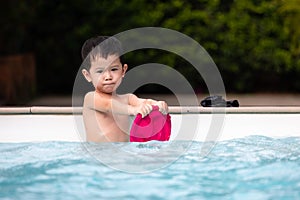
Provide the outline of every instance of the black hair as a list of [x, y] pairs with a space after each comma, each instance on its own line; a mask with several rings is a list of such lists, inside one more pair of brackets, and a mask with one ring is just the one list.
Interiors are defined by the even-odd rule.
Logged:
[[[99, 55], [104, 58], [106, 58], [110, 55], [114, 55], [114, 54], [119, 56], [121, 62], [121, 57], [123, 50], [122, 51], [122, 46], [119, 40], [114, 37], [106, 36], [96, 36], [86, 40], [82, 47], [81, 52], [82, 59], [84, 60], [89, 56], [92, 56]], [[84, 67], [88, 69], [90, 68], [90, 58], [85, 61], [89, 62], [84, 65], [88, 67]]]

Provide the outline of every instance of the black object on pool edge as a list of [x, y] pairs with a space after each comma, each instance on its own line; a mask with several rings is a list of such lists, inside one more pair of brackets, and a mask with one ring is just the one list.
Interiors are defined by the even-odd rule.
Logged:
[[216, 95], [212, 96], [210, 96], [205, 98], [205, 99], [201, 101], [201, 105], [204, 107], [239, 107], [239, 103], [238, 100], [233, 100], [227, 101], [222, 98], [222, 96]]

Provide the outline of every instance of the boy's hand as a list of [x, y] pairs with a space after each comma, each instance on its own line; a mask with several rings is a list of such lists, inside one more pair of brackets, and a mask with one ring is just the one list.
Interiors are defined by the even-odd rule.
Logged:
[[142, 119], [143, 118], [149, 114], [152, 110], [152, 108], [153, 110], [152, 105], [145, 101], [145, 102], [141, 104], [141, 105], [137, 107], [137, 113], [140, 113], [142, 115]]
[[159, 107], [159, 111], [163, 114], [166, 115], [168, 112], [168, 106], [166, 102], [164, 101], [158, 101], [156, 105]]
[[159, 107], [159, 111], [163, 114], [165, 115], [168, 114], [168, 106], [166, 102], [164, 101], [158, 101], [150, 99], [148, 99], [144, 102], [151, 104], [151, 105], [155, 105]]
[[165, 115], [168, 114], [168, 106], [166, 102], [164, 101], [157, 101], [150, 99], [145, 99], [140, 105], [133, 107], [132, 106], [133, 111], [133, 115], [135, 115], [139, 113], [142, 115], [142, 119], [143, 118], [149, 114], [153, 109], [152, 105], [154, 105], [158, 106], [160, 112]]

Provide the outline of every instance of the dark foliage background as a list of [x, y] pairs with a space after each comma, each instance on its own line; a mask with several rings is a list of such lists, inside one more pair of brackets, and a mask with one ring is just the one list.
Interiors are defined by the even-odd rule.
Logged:
[[[170, 1], [156, 0], [152, 1], [140, 0], [127, 1], [123, 0], [110, 1], [106, 0], [66, 0], [62, 1], [54, 0], [49, 1], [41, 0], [11, 0], [1, 2], [0, 13], [1, 13], [0, 56], [30, 52], [34, 53], [36, 61], [37, 94], [71, 94], [75, 77], [82, 61], [80, 55], [81, 46], [87, 38], [97, 35], [113, 35], [129, 29], [146, 26], [164, 27], [179, 31], [198, 41], [209, 53], [216, 63], [223, 77], [227, 92], [300, 92], [300, 25], [300, 0], [237, 0], [196, 0], [192, 1], [174, 0]], [[151, 50], [130, 53], [126, 57], [126, 63], [133, 66], [149, 62], [156, 62], [165, 64], [175, 68], [187, 77], [196, 91], [205, 91], [205, 85], [183, 59], [169, 53]], [[157, 93], [156, 87], [145, 87], [139, 92], [150, 92]]]

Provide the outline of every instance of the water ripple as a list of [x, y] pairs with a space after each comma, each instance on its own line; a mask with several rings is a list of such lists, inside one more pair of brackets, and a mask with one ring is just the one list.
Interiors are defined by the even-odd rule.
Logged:
[[[108, 144], [86, 144], [67, 142], [24, 143], [10, 144], [4, 143], [0, 144], [0, 199], [7, 199], [130, 199], [251, 199], [300, 199], [300, 138], [294, 137], [277, 139], [260, 136], [252, 136], [244, 138], [218, 142], [207, 156], [201, 158], [200, 151], [204, 143], [183, 141], [169, 142], [129, 143], [131, 144], [115, 143], [113, 148]], [[116, 163], [121, 162], [120, 165], [138, 165], [145, 168], [168, 159], [172, 160], [176, 154], [189, 147], [179, 158], [165, 167], [150, 173], [134, 174], [117, 171], [101, 163], [88, 153], [83, 146], [89, 145], [95, 153], [105, 153], [107, 158]], [[116, 158], [110, 156], [110, 152], [114, 151], [116, 147], [147, 159], [148, 161], [142, 163], [135, 159], [125, 158], [121, 155]], [[172, 146], [156, 159], [153, 158], [161, 149]]]

